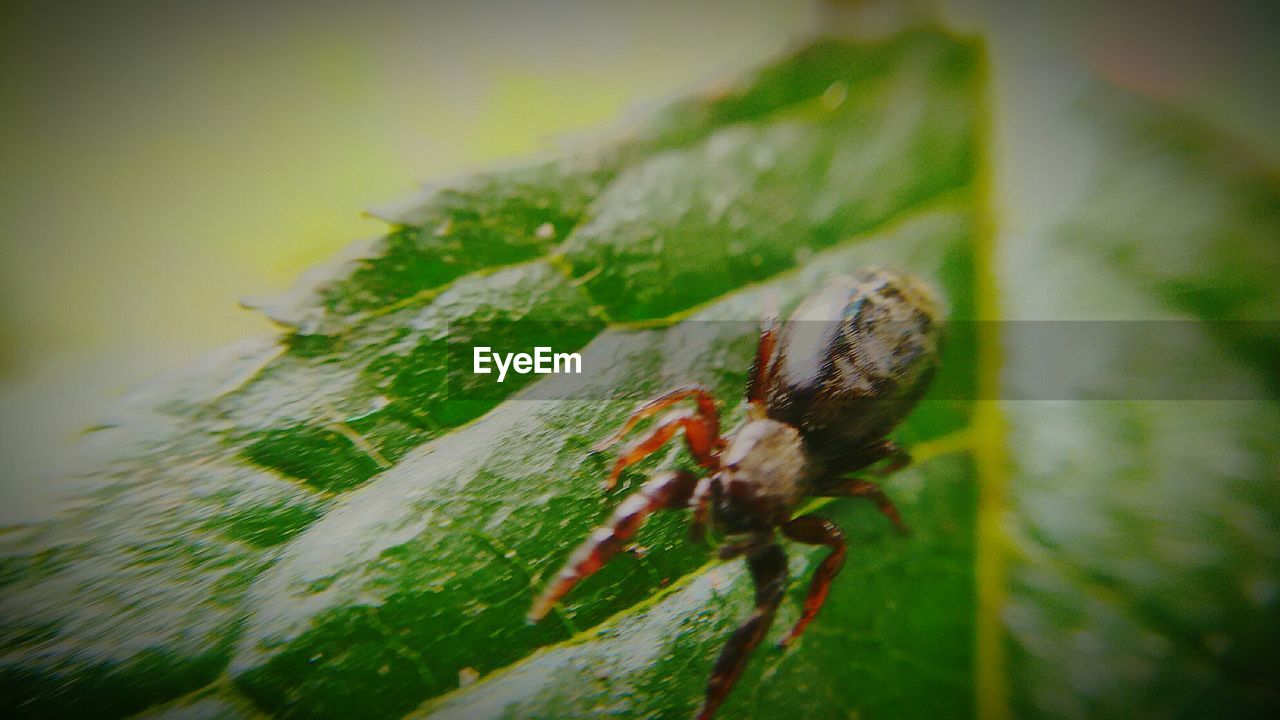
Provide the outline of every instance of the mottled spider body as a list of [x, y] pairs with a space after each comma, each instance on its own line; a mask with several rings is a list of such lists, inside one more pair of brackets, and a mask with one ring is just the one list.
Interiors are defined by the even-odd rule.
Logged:
[[774, 367], [766, 374], [764, 400], [768, 417], [795, 426], [803, 435], [810, 460], [841, 474], [857, 470], [881, 458], [876, 448], [887, 433], [902, 421], [926, 391], [938, 366], [939, 305], [929, 288], [913, 278], [881, 269], [870, 269], [854, 276], [839, 276], [802, 302], [782, 330]]
[[538, 621], [578, 581], [595, 572], [627, 543], [650, 513], [664, 509], [692, 509], [692, 534], [700, 540], [709, 524], [725, 539], [718, 552], [723, 559], [744, 555], [756, 586], [756, 609], [730, 637], [713, 668], [699, 720], [710, 718], [726, 697], [771, 624], [787, 585], [787, 562], [775, 531], [796, 542], [827, 546], [831, 550], [815, 572], [800, 618], [780, 643], [785, 646], [798, 637], [817, 614], [846, 555], [844, 536], [831, 522], [816, 515], [791, 516], [805, 497], [859, 496], [872, 500], [899, 530], [906, 531], [896, 509], [875, 483], [846, 475], [887, 459], [877, 473], [884, 475], [906, 466], [908, 454], [884, 436], [904, 419], [925, 392], [938, 366], [939, 305], [926, 285], [906, 275], [876, 267], [836, 278], [804, 301], [780, 330], [770, 317], [761, 332], [747, 390], [748, 421], [726, 437], [721, 436], [719, 416], [713, 396], [700, 386], [674, 390], [639, 407], [617, 434], [596, 447], [601, 450], [627, 434], [637, 423], [684, 399], [695, 399], [696, 408], [676, 411], [656, 422], [648, 436], [621, 452], [605, 484], [610, 489], [623, 469], [649, 456], [682, 430], [689, 450], [706, 474], [674, 470], [657, 475], [618, 506], [609, 522], [592, 533], [533, 605], [529, 618]]

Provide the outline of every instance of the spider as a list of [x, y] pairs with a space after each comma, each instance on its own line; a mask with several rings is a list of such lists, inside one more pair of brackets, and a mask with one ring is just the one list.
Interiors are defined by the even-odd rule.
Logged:
[[689, 451], [705, 475], [679, 469], [655, 475], [616, 508], [610, 520], [589, 536], [533, 605], [528, 618], [536, 623], [578, 582], [597, 571], [633, 537], [649, 514], [659, 510], [692, 509], [691, 536], [701, 542], [709, 525], [725, 538], [717, 553], [722, 560], [743, 556], [755, 585], [755, 609], [728, 639], [712, 670], [698, 720], [709, 720], [726, 698], [771, 625], [788, 582], [786, 556], [775, 531], [790, 540], [831, 549], [815, 571], [797, 623], [779, 642], [784, 648], [798, 638], [817, 615], [846, 556], [845, 537], [831, 521], [814, 514], [791, 516], [805, 497], [859, 497], [871, 500], [901, 533], [908, 532], [896, 508], [876, 483], [847, 475], [885, 460], [876, 473], [883, 478], [911, 462], [906, 450], [885, 436], [907, 416], [928, 387], [937, 368], [940, 337], [937, 301], [927, 284], [907, 275], [879, 267], [837, 277], [803, 301], [782, 328], [768, 312], [762, 326], [746, 391], [748, 420], [735, 431], [723, 437], [716, 402], [709, 390], [699, 386], [681, 387], [639, 406], [617, 433], [593, 448], [602, 451], [621, 439], [641, 421], [685, 399], [694, 399], [695, 408], [673, 411], [655, 424], [648, 435], [619, 454], [604, 486], [611, 489], [624, 469], [655, 452], [682, 430]]

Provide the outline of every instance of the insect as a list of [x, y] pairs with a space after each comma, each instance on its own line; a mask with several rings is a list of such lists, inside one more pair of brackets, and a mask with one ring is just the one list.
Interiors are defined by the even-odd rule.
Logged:
[[805, 497], [861, 497], [872, 501], [902, 533], [907, 530], [895, 506], [875, 482], [847, 475], [883, 462], [876, 471], [881, 477], [908, 465], [909, 453], [885, 436], [910, 413], [931, 382], [937, 368], [940, 338], [939, 303], [927, 285], [910, 276], [881, 267], [835, 278], [804, 301], [782, 327], [770, 316], [763, 323], [746, 391], [749, 418], [736, 430], [722, 437], [716, 401], [707, 389], [697, 386], [678, 388], [640, 406], [616, 433], [594, 448], [600, 451], [620, 440], [643, 420], [683, 400], [693, 399], [694, 408], [674, 410], [654, 424], [649, 434], [620, 453], [604, 486], [611, 489], [624, 469], [658, 450], [681, 430], [690, 453], [706, 474], [680, 470], [659, 473], [618, 506], [609, 521], [590, 535], [531, 607], [530, 621], [538, 621], [578, 582], [596, 571], [621, 550], [653, 511], [691, 509], [691, 535], [702, 541], [709, 525], [725, 538], [717, 553], [722, 560], [744, 556], [755, 586], [755, 609], [728, 639], [712, 670], [698, 720], [710, 719], [727, 696], [772, 623], [788, 582], [786, 555], [775, 534], [797, 542], [831, 549], [816, 569], [797, 623], [780, 641], [784, 647], [798, 638], [819, 612], [846, 557], [845, 537], [831, 521], [814, 514], [791, 516]]

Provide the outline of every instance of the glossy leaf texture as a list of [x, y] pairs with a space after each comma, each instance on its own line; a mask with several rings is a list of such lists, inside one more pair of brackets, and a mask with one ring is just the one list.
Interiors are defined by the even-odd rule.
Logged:
[[[722, 717], [943, 717], [1001, 709], [1031, 716], [1107, 716], [1193, 707], [1264, 708], [1278, 606], [1275, 402], [1002, 402], [992, 399], [1024, 379], [1017, 347], [1003, 347], [994, 319], [1275, 319], [1277, 260], [1263, 240], [1278, 227], [1276, 181], [1238, 162], [1208, 129], [1109, 89], [1075, 110], [1103, 151], [1051, 225], [1012, 248], [992, 223], [986, 62], [980, 41], [925, 28], [879, 42], [817, 41], [746, 76], [726, 90], [676, 103], [613, 144], [590, 153], [461, 180], [387, 212], [388, 234], [353, 249], [261, 308], [286, 329], [276, 341], [248, 342], [141, 390], [86, 441], [82, 492], [57, 520], [0, 534], [0, 691], [20, 714], [185, 717], [686, 717], [700, 702], [711, 662], [751, 601], [742, 562], [721, 563], [687, 538], [682, 514], [658, 514], [637, 538], [642, 551], [622, 554], [536, 626], [523, 620], [535, 592], [619, 499], [658, 467], [689, 462], [677, 449], [640, 466], [614, 494], [599, 490], [609, 457], [588, 452], [642, 399], [680, 383], [700, 382], [715, 390], [730, 427], [738, 421], [757, 317], [770, 296], [789, 309], [827, 277], [871, 264], [895, 265], [927, 278], [947, 300], [950, 324], [939, 382], [895, 436], [915, 449], [918, 463], [885, 484], [915, 534], [899, 538], [872, 506], [851, 499], [814, 504], [851, 536], [851, 555], [821, 617], [792, 649], [760, 648]], [[585, 367], [608, 368], [557, 397], [540, 381], [510, 378], [498, 393], [466, 394], [469, 370], [447, 361], [448, 337], [499, 334], [494, 343], [581, 351]], [[1276, 337], [1213, 333], [1203, 372], [1255, 384], [1264, 398]], [[793, 582], [770, 640], [794, 619], [819, 551], [788, 544]]]

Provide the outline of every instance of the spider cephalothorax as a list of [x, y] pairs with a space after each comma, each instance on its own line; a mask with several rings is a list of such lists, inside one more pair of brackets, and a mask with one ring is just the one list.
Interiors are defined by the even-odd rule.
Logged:
[[787, 583], [787, 562], [774, 531], [798, 543], [827, 546], [831, 550], [816, 570], [798, 622], [780, 643], [786, 645], [799, 636], [818, 613], [847, 554], [843, 534], [831, 522], [817, 515], [791, 516], [805, 496], [870, 498], [898, 529], [906, 531], [895, 507], [875, 483], [846, 475], [887, 459], [877, 472], [882, 475], [906, 466], [910, 456], [885, 435], [907, 416], [929, 385], [938, 363], [938, 305], [927, 286], [908, 276], [884, 269], [868, 269], [851, 276], [839, 276], [804, 301], [781, 330], [771, 318], [764, 323], [747, 389], [748, 422], [723, 437], [714, 397], [701, 387], [678, 388], [639, 407], [616, 434], [596, 447], [602, 450], [628, 433], [636, 424], [684, 399], [695, 399], [695, 408], [673, 412], [657, 422], [647, 436], [620, 454], [605, 484], [610, 489], [624, 469], [653, 453], [680, 431], [704, 475], [682, 470], [660, 473], [617, 507], [609, 522], [592, 533], [534, 604], [528, 617], [537, 621], [580, 580], [596, 571], [622, 548], [652, 511], [691, 508], [693, 535], [701, 540], [709, 523], [725, 538], [718, 553], [724, 559], [744, 555], [756, 587], [756, 609], [729, 639], [714, 666], [698, 719], [710, 718], [728, 694], [772, 622]]

